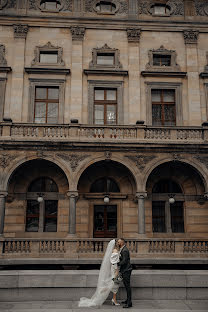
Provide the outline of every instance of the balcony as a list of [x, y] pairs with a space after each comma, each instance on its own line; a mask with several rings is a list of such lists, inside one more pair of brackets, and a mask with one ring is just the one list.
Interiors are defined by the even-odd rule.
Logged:
[[43, 142], [48, 141], [53, 142], [57, 142], [61, 141], [66, 142], [91, 143], [95, 142], [112, 143], [131, 143], [135, 144], [138, 143], [143, 144], [141, 143], [172, 144], [202, 144], [208, 142], [208, 127], [167, 127], [137, 126], [102, 126], [73, 124], [67, 125], [56, 125], [12, 123], [0, 123], [0, 139], [4, 141], [12, 141], [21, 142], [32, 141]]

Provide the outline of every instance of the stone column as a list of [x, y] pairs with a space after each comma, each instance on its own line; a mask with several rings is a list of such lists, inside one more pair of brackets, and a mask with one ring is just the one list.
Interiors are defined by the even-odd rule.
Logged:
[[85, 32], [85, 28], [83, 27], [77, 26], [73, 26], [69, 29], [71, 29], [72, 39], [72, 55], [71, 76], [71, 102], [70, 115], [70, 119], [78, 119], [80, 124], [82, 122], [81, 117], [82, 119], [82, 97], [83, 89], [82, 91], [83, 71], [83, 65], [82, 67], [83, 59], [83, 43]]
[[0, 235], [3, 234], [4, 226], [5, 209], [5, 199], [8, 193], [3, 191], [1, 191], [0, 194]]
[[165, 204], [165, 221], [166, 229], [167, 233], [171, 233], [172, 232], [171, 221], [171, 216], [170, 205], [169, 201], [166, 201]]
[[147, 195], [144, 191], [143, 193], [137, 193], [136, 196], [138, 200], [138, 233], [141, 234], [145, 234], [145, 199]]
[[77, 192], [69, 191], [67, 194], [67, 195], [69, 198], [69, 234], [76, 234], [76, 203], [78, 195], [78, 193]]
[[137, 120], [141, 120], [141, 115], [140, 94], [140, 71], [139, 60], [140, 58], [139, 54], [140, 54], [139, 46], [141, 31], [139, 28], [128, 28], [127, 31], [128, 46], [129, 54], [128, 52], [129, 62], [129, 119], [124, 121], [126, 122], [125, 123], [135, 124]]
[[13, 52], [12, 78], [11, 87], [11, 98], [10, 111], [8, 115], [14, 122], [20, 122], [21, 120], [22, 109], [23, 101], [24, 76], [25, 49], [25, 42], [28, 30], [28, 25], [16, 24], [13, 26], [14, 34], [14, 44], [15, 48]]
[[184, 39], [186, 46], [187, 67], [188, 85], [188, 94], [189, 116], [189, 125], [200, 126], [201, 126], [202, 120], [201, 114], [200, 99], [200, 83], [199, 76], [198, 57], [197, 44], [198, 40], [199, 32], [194, 30], [185, 30], [184, 33]]

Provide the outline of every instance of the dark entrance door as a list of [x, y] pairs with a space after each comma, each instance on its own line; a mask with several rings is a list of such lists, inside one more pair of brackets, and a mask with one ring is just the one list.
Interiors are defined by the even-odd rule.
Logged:
[[117, 206], [115, 205], [95, 205], [94, 208], [94, 237], [97, 238], [113, 238], [117, 237]]

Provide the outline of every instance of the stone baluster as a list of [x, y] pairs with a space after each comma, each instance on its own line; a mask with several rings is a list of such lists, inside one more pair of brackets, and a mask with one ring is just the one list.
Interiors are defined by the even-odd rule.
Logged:
[[69, 216], [69, 234], [76, 234], [76, 202], [78, 197], [78, 193], [75, 191], [69, 191], [67, 194], [67, 195], [69, 198], [69, 209], [70, 207]]
[[147, 196], [148, 195], [144, 192], [140, 193], [137, 193], [136, 196], [138, 200], [138, 233], [141, 234], [145, 234], [145, 199]]
[[8, 194], [8, 193], [4, 191], [0, 191], [0, 235], [3, 234], [4, 226], [5, 209], [5, 201], [6, 197]]

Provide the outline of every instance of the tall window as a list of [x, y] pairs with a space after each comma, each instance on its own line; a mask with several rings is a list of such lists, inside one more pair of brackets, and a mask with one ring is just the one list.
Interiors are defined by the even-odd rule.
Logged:
[[176, 114], [175, 95], [175, 90], [171, 90], [165, 89], [164, 90], [160, 89], [152, 89], [152, 119], [152, 124], [155, 126], [172, 126], [176, 125]]
[[34, 116], [34, 122], [39, 123], [49, 123], [55, 124], [53, 123], [58, 123], [59, 99], [59, 87], [36, 87], [35, 90], [35, 95]]
[[[26, 232], [57, 232], [57, 220], [58, 200], [56, 200], [58, 191], [57, 185], [55, 183], [52, 179], [46, 177], [42, 177], [32, 182], [28, 189], [27, 198], [28, 198], [27, 202], [26, 223]], [[38, 203], [37, 199], [41, 194], [43, 201]]]
[[[152, 192], [153, 199], [152, 204], [152, 222], [153, 232], [159, 232], [159, 233], [163, 232], [184, 233], [184, 222], [183, 201], [181, 201], [181, 195], [179, 200], [177, 200], [177, 194], [181, 194], [182, 190], [178, 184], [171, 180], [162, 180], [154, 185]], [[170, 205], [169, 198], [170, 194], [174, 194], [175, 202]]]
[[51, 10], [55, 10], [60, 8], [61, 6], [61, 5], [60, 1], [54, 0], [44, 0], [42, 1], [41, 1], [40, 5], [42, 9]]
[[98, 125], [105, 125], [103, 124], [109, 125], [113, 125], [117, 123], [117, 90], [115, 89], [107, 89], [95, 88], [94, 91], [94, 123]]

